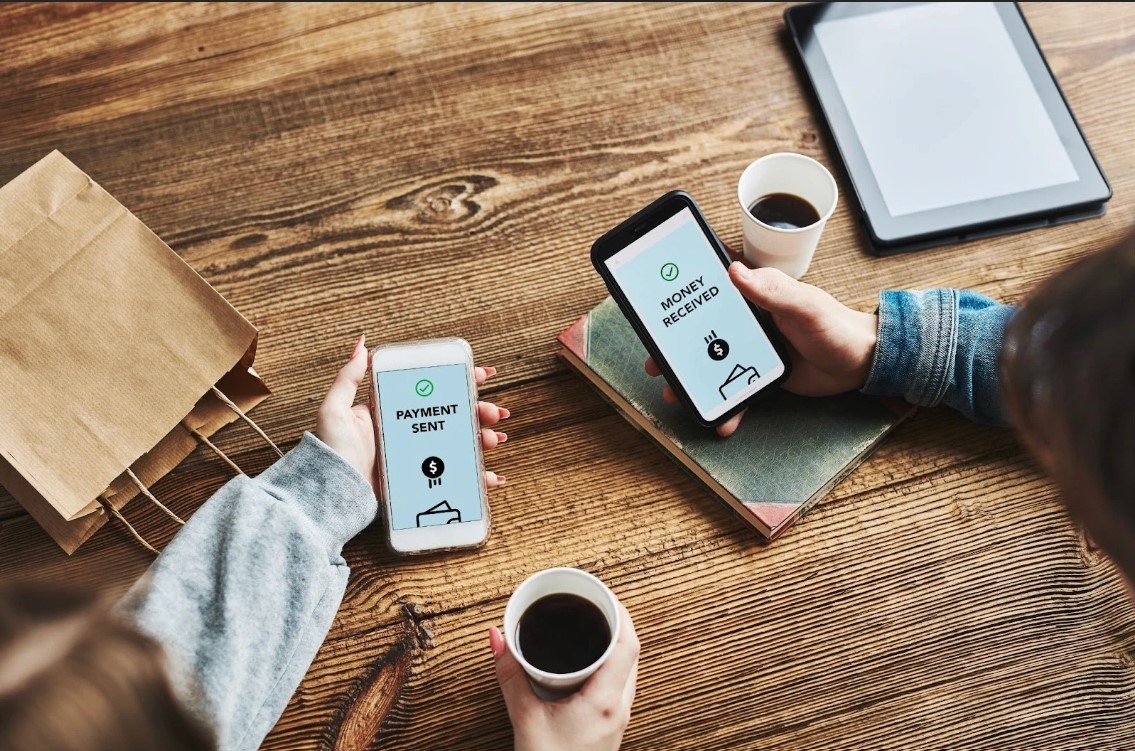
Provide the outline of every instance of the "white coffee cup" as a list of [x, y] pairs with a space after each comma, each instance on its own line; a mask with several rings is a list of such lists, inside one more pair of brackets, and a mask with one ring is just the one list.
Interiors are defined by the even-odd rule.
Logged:
[[[743, 172], [738, 183], [738, 198], [743, 219], [743, 251], [745, 259], [753, 266], [777, 268], [798, 280], [807, 271], [827, 220], [833, 213], [838, 201], [838, 190], [832, 174], [818, 161], [800, 154], [784, 152], [767, 155], [751, 163]], [[758, 199], [776, 193], [792, 194], [807, 201], [819, 212], [819, 220], [805, 227], [788, 229], [771, 226], [754, 218], [749, 209]]]
[[[507, 603], [504, 618], [504, 634], [507, 647], [526, 673], [537, 695], [546, 700], [562, 698], [576, 690], [607, 661], [618, 639], [622, 620], [616, 597], [599, 579], [588, 573], [574, 568], [551, 568], [533, 574], [518, 586]], [[533, 666], [527, 661], [519, 648], [517, 634], [521, 618], [530, 606], [543, 597], [555, 594], [571, 594], [584, 598], [596, 606], [606, 618], [610, 633], [610, 643], [600, 657], [592, 664], [578, 671], [563, 674], [546, 672]]]

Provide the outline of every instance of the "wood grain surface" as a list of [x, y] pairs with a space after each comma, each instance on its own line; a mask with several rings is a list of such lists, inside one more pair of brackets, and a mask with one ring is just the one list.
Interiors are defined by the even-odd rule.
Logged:
[[[740, 242], [734, 185], [747, 162], [772, 151], [797, 150], [835, 164], [784, 37], [781, 4], [497, 5], [242, 4], [134, 5], [61, 3], [0, 6], [0, 181], [6, 182], [53, 148], [60, 149], [146, 222], [261, 330], [257, 367], [275, 392], [254, 416], [280, 444], [294, 445], [359, 332], [376, 343], [454, 334], [469, 339], [480, 362], [500, 367], [490, 397], [512, 409], [508, 442], [490, 460], [511, 482], [492, 496], [494, 535], [479, 552], [405, 561], [387, 553], [379, 530], [369, 528], [345, 549], [353, 572], [340, 615], [292, 703], [264, 745], [269, 749], [496, 749], [510, 747], [510, 728], [492, 671], [485, 629], [501, 620], [506, 598], [523, 577], [549, 565], [579, 566], [605, 579], [633, 612], [643, 646], [639, 691], [624, 749], [1128, 749], [1135, 745], [1135, 610], [1111, 564], [1067, 521], [1057, 496], [1009, 432], [976, 426], [943, 409], [920, 412], [784, 538], [764, 546], [557, 361], [555, 336], [606, 294], [586, 255], [594, 238], [655, 196], [679, 186], [693, 193], [727, 243]], [[831, 219], [807, 280], [866, 310], [880, 288], [969, 287], [1013, 303], [1059, 267], [1116, 239], [1135, 222], [1135, 15], [1127, 4], [1024, 4], [1024, 11], [1115, 192], [1107, 216], [1092, 221], [886, 259], [870, 257], [846, 199]], [[118, 594], [143, 572], [151, 559], [111, 524], [68, 559], [6, 494], [0, 493], [0, 577], [37, 576], [84, 582]], [[202, 449], [154, 488], [178, 513], [190, 514], [229, 477], [227, 466]], [[247, 428], [235, 424], [216, 439], [251, 474], [265, 469], [274, 457]], [[161, 514], [135, 502], [126, 513], [160, 547], [174, 533]]]

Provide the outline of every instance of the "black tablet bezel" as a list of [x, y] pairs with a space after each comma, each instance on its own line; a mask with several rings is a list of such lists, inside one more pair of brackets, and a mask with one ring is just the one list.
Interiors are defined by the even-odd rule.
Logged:
[[993, 3], [1079, 177], [1076, 182], [959, 204], [897, 217], [890, 214], [826, 60], [811, 30], [822, 17], [842, 18], [890, 11], [920, 3], [901, 3], [820, 3], [790, 7], [785, 12], [786, 23], [863, 213], [864, 225], [878, 252], [935, 245], [953, 240], [962, 240], [1007, 225], [1034, 223], [1059, 215], [1096, 215], [1113, 194], [1017, 3]]
[[744, 409], [773, 392], [790, 376], [792, 370], [787, 348], [778, 331], [765, 313], [752, 304], [748, 305], [784, 366], [784, 372], [775, 380], [740, 402], [713, 420], [708, 420], [700, 413], [670, 364], [663, 354], [606, 264], [607, 260], [684, 209], [689, 209], [722, 264], [727, 268], [731, 262], [724, 245], [710, 226], [694, 199], [685, 191], [675, 190], [663, 195], [596, 240], [589, 255], [593, 266], [603, 279], [611, 295], [657, 365], [668, 383], [695, 421], [703, 427], [717, 427]]

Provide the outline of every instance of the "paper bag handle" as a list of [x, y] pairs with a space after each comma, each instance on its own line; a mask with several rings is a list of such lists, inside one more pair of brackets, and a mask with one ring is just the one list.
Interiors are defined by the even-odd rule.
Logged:
[[[256, 423], [241, 410], [239, 406], [215, 386], [210, 389], [221, 402], [234, 412], [274, 449], [279, 457], [283, 458], [283, 452]], [[99, 495], [97, 499], [102, 507], [125, 526], [133, 538], [154, 555], [159, 555], [160, 551], [150, 544], [133, 526], [118, 509], [113, 506], [104, 495]], [[245, 474], [242, 469], [205, 435], [182, 420], [180, 424], [195, 438], [210, 449], [223, 460], [238, 474]], [[156, 498], [128, 466], [125, 473], [145, 497], [179, 525], [185, 525], [184, 521]]]
[[115, 518], [120, 521], [139, 544], [156, 556], [161, 553], [144, 539], [119, 510], [114, 507], [104, 496], [100, 494], [97, 499], [102, 507]]
[[218, 456], [230, 466], [237, 475], [245, 474], [241, 468], [218, 447], [210, 441], [208, 437], [196, 429], [190, 426], [183, 420], [181, 424], [193, 437], [213, 451]]
[[285, 455], [279, 448], [259, 426], [241, 410], [241, 408], [214, 385], [211, 389], [212, 393], [217, 397], [243, 420], [274, 449], [277, 455], [281, 458]]

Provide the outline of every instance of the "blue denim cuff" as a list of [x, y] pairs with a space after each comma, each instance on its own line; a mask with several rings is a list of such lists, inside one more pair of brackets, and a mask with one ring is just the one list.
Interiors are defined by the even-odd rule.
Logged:
[[870, 395], [902, 398], [912, 404], [929, 407], [939, 404], [945, 396], [956, 351], [958, 330], [956, 290], [934, 289], [923, 291], [882, 291], [879, 295], [877, 343], [870, 371], [862, 392]]

